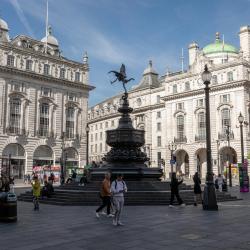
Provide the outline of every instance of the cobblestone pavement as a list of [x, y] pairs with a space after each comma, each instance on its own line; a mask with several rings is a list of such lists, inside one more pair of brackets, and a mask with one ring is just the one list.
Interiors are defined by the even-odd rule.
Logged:
[[210, 249], [250, 249], [250, 234], [249, 230], [250, 220], [250, 194], [243, 194], [244, 200], [219, 204], [219, 211], [203, 211], [201, 206], [195, 207], [192, 206], [171, 208], [165, 206], [125, 207], [124, 211], [123, 220], [125, 226], [114, 227], [111, 219], [103, 216], [98, 219], [95, 216], [95, 207], [76, 207], [41, 205], [39, 212], [32, 210], [32, 203], [18, 202], [18, 222], [8, 224], [0, 223], [0, 249], [5, 250], [10, 249], [27, 250], [31, 249], [62, 250], [66, 249], [75, 250], [81, 249], [86, 250], [120, 250], [124, 249], [135, 250], [149, 249], [160, 250], [167, 249], [171, 250], [182, 249], [186, 250], [193, 249], [197, 250]]

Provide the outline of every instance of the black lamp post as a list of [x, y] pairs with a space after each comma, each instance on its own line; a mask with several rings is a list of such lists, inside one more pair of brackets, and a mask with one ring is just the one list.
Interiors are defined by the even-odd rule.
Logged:
[[244, 150], [243, 135], [243, 126], [244, 118], [240, 112], [239, 118], [238, 116], [238, 120], [240, 124], [240, 131], [241, 147], [241, 157], [242, 167], [244, 163]]
[[86, 164], [88, 168], [89, 162], [89, 133], [90, 129], [88, 123], [86, 126]]
[[173, 172], [173, 162], [174, 158], [173, 160], [173, 154], [176, 149], [177, 149], [177, 145], [172, 141], [173, 142], [169, 143], [168, 147], [171, 153], [171, 176]]
[[206, 184], [204, 189], [203, 208], [205, 210], [218, 210], [218, 208], [215, 190], [213, 178], [212, 162], [211, 151], [211, 142], [210, 121], [210, 113], [209, 92], [210, 90], [209, 85], [211, 80], [212, 74], [208, 70], [207, 65], [205, 65], [205, 69], [203, 73], [202, 74], [202, 79], [204, 83], [205, 87], [204, 89], [205, 91], [206, 114], [206, 137], [207, 157], [207, 165]]
[[64, 170], [65, 166], [65, 159], [64, 159], [65, 157], [64, 152], [65, 154], [64, 150], [65, 152], [65, 132], [62, 132], [61, 140], [62, 138], [61, 147], [61, 184], [62, 186], [65, 182], [65, 168]]
[[[232, 187], [232, 173], [230, 159], [230, 155], [232, 152], [230, 146], [230, 125], [227, 125], [226, 128], [226, 133], [228, 145], [228, 149], [230, 152], [230, 154], [228, 154], [228, 174], [229, 182], [229, 186]], [[227, 178], [227, 175], [226, 176]]]

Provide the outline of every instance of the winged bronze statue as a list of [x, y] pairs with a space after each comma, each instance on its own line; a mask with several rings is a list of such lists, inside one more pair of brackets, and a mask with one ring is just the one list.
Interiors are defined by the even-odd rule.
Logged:
[[126, 84], [130, 81], [135, 79], [133, 78], [127, 79], [126, 73], [126, 69], [124, 64], [122, 64], [120, 68], [120, 72], [114, 71], [113, 70], [108, 72], [109, 73], [113, 73], [115, 75], [116, 79], [112, 81], [111, 80], [111, 84], [115, 83], [117, 81], [122, 82], [124, 90], [125, 90], [125, 93], [127, 93], [127, 88], [126, 90], [125, 84]]

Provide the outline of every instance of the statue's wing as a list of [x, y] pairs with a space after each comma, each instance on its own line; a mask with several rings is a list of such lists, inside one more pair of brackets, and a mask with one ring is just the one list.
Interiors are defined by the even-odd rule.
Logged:
[[122, 64], [120, 70], [120, 75], [121, 73], [123, 77], [126, 78], [126, 69], [124, 64]]
[[120, 73], [116, 71], [110, 71], [107, 73], [114, 73], [115, 75]]

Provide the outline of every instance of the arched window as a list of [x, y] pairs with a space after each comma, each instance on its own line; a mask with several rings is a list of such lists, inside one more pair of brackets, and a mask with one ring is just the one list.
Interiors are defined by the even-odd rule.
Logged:
[[184, 116], [182, 115], [178, 115], [177, 118], [177, 138], [183, 140], [184, 136]]
[[230, 118], [230, 110], [228, 108], [224, 108], [223, 110], [222, 108], [221, 115], [222, 129], [224, 134], [226, 134], [226, 130], [231, 123]]
[[66, 110], [66, 134], [67, 138], [71, 138], [70, 139], [74, 138], [74, 126], [75, 122], [74, 119], [74, 115], [75, 111], [73, 107], [68, 107]]
[[39, 131], [39, 135], [44, 137], [48, 137], [49, 133], [49, 104], [47, 103], [42, 103], [40, 106], [40, 122]]
[[233, 81], [233, 72], [231, 71], [229, 72], [227, 72], [227, 81]]
[[173, 93], [177, 93], [177, 85], [175, 83], [173, 86]]
[[200, 139], [205, 139], [206, 134], [205, 119], [205, 112], [200, 112], [198, 115], [198, 135]]
[[185, 82], [185, 91], [189, 91], [190, 89], [190, 83], [189, 82]]
[[12, 98], [10, 101], [10, 113], [9, 124], [10, 124], [9, 128], [9, 132], [11, 133], [18, 134], [20, 133], [21, 117], [21, 102], [20, 98]]

